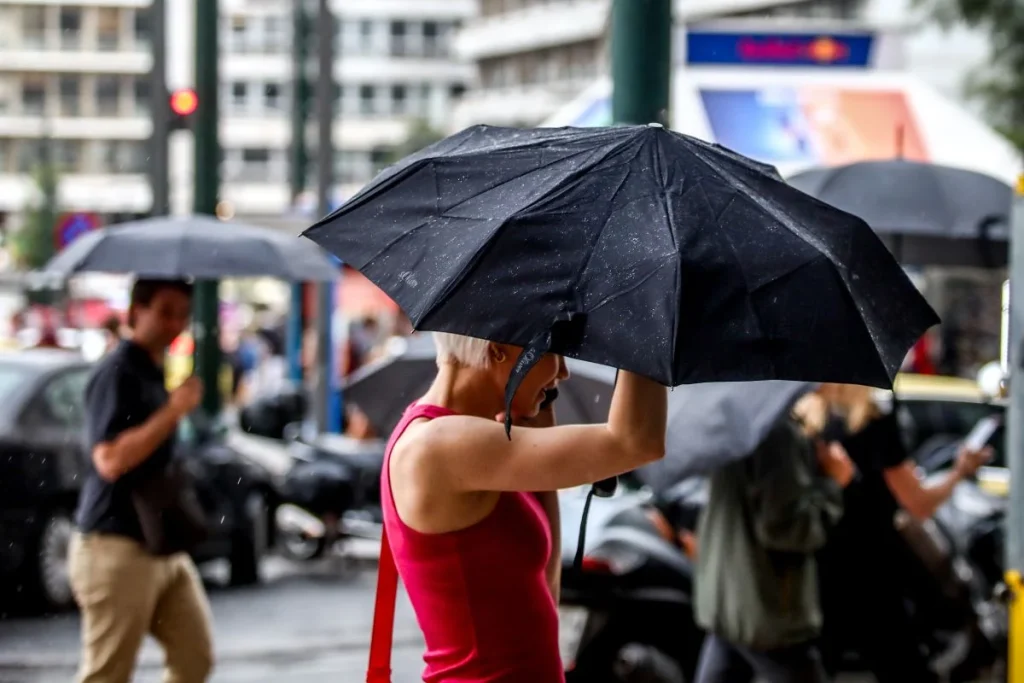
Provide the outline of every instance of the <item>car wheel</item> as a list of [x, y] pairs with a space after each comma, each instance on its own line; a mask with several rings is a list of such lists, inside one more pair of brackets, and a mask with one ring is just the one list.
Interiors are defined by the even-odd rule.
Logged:
[[52, 610], [63, 610], [73, 606], [74, 598], [70, 585], [69, 570], [69, 547], [74, 528], [73, 522], [68, 514], [61, 510], [54, 510], [47, 513], [35, 546], [28, 569], [30, 573], [27, 578], [32, 590], [33, 597], [39, 600], [45, 608]]
[[231, 548], [229, 581], [232, 586], [251, 585], [259, 582], [261, 561], [266, 552], [269, 535], [267, 499], [262, 492], [254, 490], [247, 495], [243, 507], [243, 520], [240, 528], [235, 530]]

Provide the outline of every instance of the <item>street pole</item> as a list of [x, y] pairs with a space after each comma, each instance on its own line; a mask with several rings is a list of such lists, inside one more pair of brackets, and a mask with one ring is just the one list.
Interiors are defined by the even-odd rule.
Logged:
[[[218, 101], [219, 89], [219, 4], [218, 0], [195, 0], [195, 89], [199, 104], [194, 116], [195, 161], [194, 168], [194, 214], [215, 215], [218, 201], [220, 178], [220, 158]], [[218, 379], [221, 366], [221, 356], [219, 326], [219, 289], [217, 281], [201, 281], [196, 283], [194, 298], [194, 364], [195, 374], [203, 381], [205, 388], [202, 407], [209, 417], [216, 416], [220, 411], [221, 397]]]
[[166, 10], [165, 0], [153, 0], [150, 8], [152, 31], [152, 66], [150, 74], [150, 112], [152, 127], [149, 149], [150, 180], [152, 197], [151, 216], [167, 215], [170, 211], [169, 188], [169, 155], [170, 111], [168, 98], [167, 73]]
[[1009, 591], [1010, 605], [1010, 640], [1008, 650], [1008, 683], [1024, 683], [1024, 568], [1024, 191], [1024, 176], [1018, 184], [1012, 215], [1010, 279], [1010, 343], [1008, 364], [1011, 369], [1009, 378], [1010, 398], [1006, 446], [1007, 464], [1010, 474], [1010, 497], [1006, 524], [1007, 548], [1005, 583]]
[[[333, 182], [334, 150], [333, 136], [335, 91], [334, 70], [334, 48], [335, 24], [328, 0], [319, 0], [317, 27], [318, 45], [317, 117], [318, 125], [318, 150], [317, 205], [318, 217], [329, 214]], [[338, 381], [334, 359], [332, 324], [335, 308], [335, 293], [337, 281], [321, 283], [318, 287], [318, 304], [317, 317], [318, 331], [316, 419], [322, 432], [341, 432], [341, 416], [340, 393], [337, 387]]]
[[[294, 0], [293, 5], [293, 39], [292, 43], [293, 71], [292, 130], [290, 156], [290, 179], [291, 201], [293, 209], [297, 206], [300, 195], [305, 191], [308, 162], [308, 152], [306, 134], [310, 108], [311, 90], [307, 72], [309, 55], [308, 45], [311, 34], [307, 3], [302, 0]], [[304, 287], [303, 283], [292, 283], [287, 331], [287, 354], [289, 370], [289, 378], [297, 387], [301, 387], [303, 381], [302, 350], [305, 325], [304, 311], [305, 307]]]
[[613, 119], [616, 124], [637, 124], [660, 123], [667, 126], [672, 64], [671, 46], [672, 30], [672, 0], [613, 0], [611, 28], [611, 70], [613, 85]]

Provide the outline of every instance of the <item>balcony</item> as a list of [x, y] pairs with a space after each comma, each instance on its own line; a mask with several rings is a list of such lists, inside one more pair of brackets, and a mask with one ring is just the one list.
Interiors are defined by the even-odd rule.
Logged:
[[477, 19], [467, 24], [456, 39], [454, 47], [457, 56], [473, 61], [505, 55], [538, 50], [553, 46], [596, 39], [604, 34], [608, 21], [609, 0], [571, 0], [566, 2], [548, 5], [534, 6], [492, 17]]
[[594, 78], [587, 78], [483, 90], [470, 91], [457, 106], [452, 116], [451, 126], [454, 131], [477, 123], [507, 126], [536, 126], [557, 112], [593, 83]]
[[[61, 177], [58, 200], [63, 211], [84, 211], [102, 213], [143, 213], [151, 209], [152, 195], [147, 178], [140, 174], [68, 174]], [[29, 204], [36, 192], [31, 177], [23, 174], [0, 174], [0, 211], [17, 212]]]
[[109, 38], [89, 41], [84, 40], [80, 32], [47, 31], [9, 35], [0, 42], [0, 70], [15, 72], [111, 73], [124, 74], [143, 74], [149, 71], [152, 60], [149, 45], [141, 40], [113, 42]]

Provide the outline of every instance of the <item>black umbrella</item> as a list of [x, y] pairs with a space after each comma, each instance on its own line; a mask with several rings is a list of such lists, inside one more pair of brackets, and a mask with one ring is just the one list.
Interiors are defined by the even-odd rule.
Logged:
[[291, 281], [330, 281], [338, 278], [339, 272], [329, 256], [315, 246], [286, 233], [267, 228], [224, 222], [209, 216], [196, 215], [185, 217], [159, 217], [120, 224], [93, 231], [77, 239], [47, 264], [43, 272], [63, 277], [86, 272], [129, 273], [144, 277], [212, 279], [231, 277], [271, 277]]
[[795, 175], [789, 179], [790, 184], [828, 203], [862, 218], [879, 233], [902, 262], [917, 264], [1002, 266], [1006, 264], [1009, 219], [1013, 198], [1013, 188], [997, 178], [964, 169], [898, 159], [860, 162], [837, 167], [812, 169]]
[[781, 417], [802, 396], [815, 388], [815, 384], [789, 381], [762, 381], [744, 383], [732, 382], [699, 384], [677, 388], [670, 393], [665, 459], [638, 469], [636, 475], [659, 494], [688, 477], [708, 473], [731, 462], [751, 455]]
[[848, 382], [888, 387], [912, 344], [939, 319], [864, 221], [817, 201], [737, 155], [657, 126], [523, 130], [477, 126], [445, 139], [387, 169], [353, 199], [303, 233], [362, 272], [400, 305], [418, 329], [459, 333], [525, 347], [506, 393], [510, 399], [525, 373], [544, 350], [644, 374], [667, 385], [712, 381], [781, 379]]
[[[431, 335], [420, 334], [405, 339], [395, 345], [387, 357], [357, 370], [348, 379], [344, 388], [345, 399], [358, 407], [367, 417], [379, 435], [387, 435], [395, 428], [407, 406], [425, 393], [436, 374], [436, 349]], [[559, 424], [592, 424], [606, 422], [615, 375], [609, 367], [568, 359], [570, 378], [560, 386], [556, 410]]]

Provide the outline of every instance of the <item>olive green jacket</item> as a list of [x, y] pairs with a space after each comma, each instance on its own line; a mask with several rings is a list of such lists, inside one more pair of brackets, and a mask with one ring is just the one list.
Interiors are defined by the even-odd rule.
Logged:
[[838, 484], [820, 474], [812, 444], [788, 417], [778, 424], [751, 457], [725, 466], [711, 476], [709, 501], [700, 521], [695, 613], [698, 625], [730, 642], [762, 652], [807, 642], [819, 636], [821, 621], [815, 552], [824, 545], [829, 531], [842, 516], [842, 492]]

